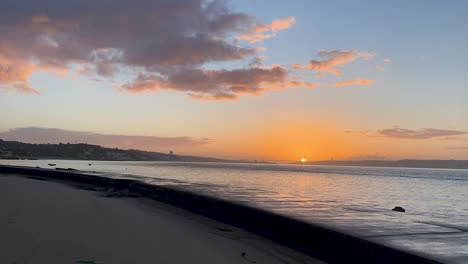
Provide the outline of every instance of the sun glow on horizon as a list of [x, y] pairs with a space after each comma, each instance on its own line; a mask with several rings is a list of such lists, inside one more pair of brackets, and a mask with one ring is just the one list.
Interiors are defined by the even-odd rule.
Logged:
[[308, 161], [307, 160], [305, 157], [302, 157], [300, 161], [302, 162], [300, 163], [304, 163]]

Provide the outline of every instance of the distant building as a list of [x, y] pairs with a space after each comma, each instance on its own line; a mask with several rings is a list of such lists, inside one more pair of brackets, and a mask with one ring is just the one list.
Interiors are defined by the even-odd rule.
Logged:
[[170, 151], [169, 154], [169, 159], [171, 160], [175, 160], [176, 158], [176, 157], [173, 151]]
[[13, 152], [11, 151], [0, 151], [0, 159], [6, 159], [13, 158], [14, 156]]
[[114, 152], [106, 152], [106, 156], [108, 159], [115, 160], [128, 160], [130, 159], [130, 155], [126, 153]]

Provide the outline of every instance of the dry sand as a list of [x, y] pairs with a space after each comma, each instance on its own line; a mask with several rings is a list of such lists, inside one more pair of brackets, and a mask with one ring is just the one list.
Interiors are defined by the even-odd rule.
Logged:
[[237, 228], [190, 213], [181, 209], [147, 199], [122, 197], [114, 198], [106, 197], [104, 192], [86, 190], [55, 182], [27, 178], [26, 176], [0, 174], [0, 263], [14, 264], [33, 263], [61, 264], [72, 263], [125, 264], [155, 263], [323, 263], [303, 254]]

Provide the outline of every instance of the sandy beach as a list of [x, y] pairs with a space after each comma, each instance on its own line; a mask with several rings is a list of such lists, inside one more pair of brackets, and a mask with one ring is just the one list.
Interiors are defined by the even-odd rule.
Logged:
[[104, 192], [89, 190], [82, 187], [50, 181], [34, 179], [12, 174], [2, 174], [0, 181], [0, 263], [103, 263], [268, 263], [323, 263], [308, 256], [237, 228], [158, 202], [143, 198], [117, 197]]

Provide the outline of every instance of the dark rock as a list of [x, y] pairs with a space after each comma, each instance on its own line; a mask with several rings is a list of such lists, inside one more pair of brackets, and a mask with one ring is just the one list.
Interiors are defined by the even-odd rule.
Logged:
[[233, 230], [229, 229], [222, 228], [218, 228], [219, 231], [228, 232], [233, 232]]
[[401, 212], [405, 212], [405, 209], [399, 206], [397, 206], [392, 209], [394, 211]]

